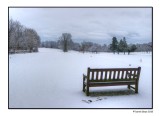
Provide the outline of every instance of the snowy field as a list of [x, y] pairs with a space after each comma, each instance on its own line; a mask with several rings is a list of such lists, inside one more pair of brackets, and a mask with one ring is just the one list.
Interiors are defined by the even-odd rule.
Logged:
[[[100, 53], [96, 54], [92, 53], [82, 53], [74, 51], [70, 51], [66, 53], [62, 52], [62, 50], [52, 49], [40, 48], [38, 53], [34, 53], [18, 54], [9, 55], [9, 107], [12, 108], [152, 108], [152, 57], [151, 53], [132, 53], [128, 55], [108, 53]], [[88, 67], [95, 68], [102, 68], [133, 67], [137, 67], [142, 66], [141, 73], [139, 83], [139, 92], [140, 93], [136, 94], [132, 91], [127, 89], [127, 86], [121, 86], [101, 87], [91, 88], [91, 96], [86, 96], [82, 91], [82, 77], [83, 73], [86, 74]]]

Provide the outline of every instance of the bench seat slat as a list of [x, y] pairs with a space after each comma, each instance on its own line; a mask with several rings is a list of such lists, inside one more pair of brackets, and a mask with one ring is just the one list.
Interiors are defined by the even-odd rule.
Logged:
[[137, 68], [105, 68], [107, 69], [103, 68], [98, 68], [100, 69], [90, 69], [90, 71], [95, 71], [93, 72], [100, 71], [124, 71], [133, 70], [137, 70]]
[[91, 87], [102, 86], [112, 86], [125, 85], [134, 85], [136, 83], [133, 81], [134, 82], [130, 81], [132, 82], [126, 81], [122, 81], [124, 82], [115, 82], [101, 83], [96, 82], [94, 83], [95, 82], [89, 83], [90, 88]]
[[106, 82], [119, 81], [136, 81], [136, 79], [116, 79], [114, 80], [91, 80], [88, 82]]

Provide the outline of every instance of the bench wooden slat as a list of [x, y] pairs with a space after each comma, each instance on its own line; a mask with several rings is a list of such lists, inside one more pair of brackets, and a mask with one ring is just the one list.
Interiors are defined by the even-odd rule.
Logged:
[[135, 81], [135, 79], [116, 79], [114, 80], [90, 80], [90, 82], [108, 82], [121, 81]]
[[130, 72], [128, 74], [129, 79], [133, 79], [131, 78], [135, 79], [136, 75], [136, 71], [138, 70], [130, 70]]
[[133, 75], [133, 71], [131, 69], [130, 71], [130, 75], [129, 76], [128, 75], [129, 79], [131, 79]]
[[117, 83], [113, 82], [114, 83], [90, 83], [89, 85], [90, 87], [103, 86], [111, 86], [124, 85], [134, 85], [135, 83], [136, 82], [131, 82], [125, 81], [127, 82], [121, 82], [117, 81]]
[[127, 76], [128, 71], [124, 71], [125, 73], [124, 74], [124, 78], [127, 79], [128, 75]]
[[129, 79], [132, 79], [134, 75], [134, 70], [132, 70], [130, 71], [131, 75], [130, 74]]
[[107, 80], [107, 71], [105, 71], [105, 79], [103, 80]]
[[119, 79], [120, 71], [118, 71], [117, 78], [118, 79]]
[[132, 70], [131, 73], [131, 78], [132, 80], [135, 75], [134, 74], [135, 70]]
[[109, 73], [109, 80], [111, 80], [112, 72], [113, 71], [108, 71]]
[[96, 80], [100, 80], [98, 79], [99, 73], [99, 71], [96, 71]]
[[136, 70], [132, 70], [131, 75], [132, 73], [131, 78], [132, 78], [136, 75], [134, 73], [135, 71]]
[[107, 69], [103, 68], [98, 68], [100, 69], [90, 69], [90, 71], [95, 71], [93, 72], [100, 71], [121, 71], [132, 70], [136, 69], [137, 71], [137, 68], [105, 68]]
[[132, 75], [132, 70], [129, 70], [127, 74], [127, 78], [130, 79], [131, 79]]
[[103, 80], [103, 71], [101, 71], [100, 81], [101, 80]]
[[94, 71], [92, 71], [92, 79], [90, 80], [94, 80]]
[[115, 80], [115, 77], [116, 71], [113, 71], [113, 80]]
[[122, 72], [121, 75], [121, 79], [123, 79], [124, 73], [124, 71], [120, 71]]
[[[134, 75], [136, 75], [137, 70], [134, 70]], [[135, 79], [135, 76], [132, 77]]]

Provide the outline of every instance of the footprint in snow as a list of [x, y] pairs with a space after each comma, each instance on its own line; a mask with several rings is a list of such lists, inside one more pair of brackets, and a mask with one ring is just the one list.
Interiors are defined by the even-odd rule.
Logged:
[[106, 98], [99, 98], [99, 97], [95, 100], [81, 100], [84, 102], [89, 104], [93, 102], [100, 101], [104, 99], [108, 99]]

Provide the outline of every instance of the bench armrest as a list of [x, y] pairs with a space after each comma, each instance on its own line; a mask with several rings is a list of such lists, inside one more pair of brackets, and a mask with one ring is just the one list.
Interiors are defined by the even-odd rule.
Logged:
[[83, 75], [83, 79], [87, 79], [87, 77], [84, 73]]
[[87, 82], [87, 77], [84, 73], [83, 76], [83, 82]]

